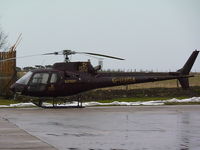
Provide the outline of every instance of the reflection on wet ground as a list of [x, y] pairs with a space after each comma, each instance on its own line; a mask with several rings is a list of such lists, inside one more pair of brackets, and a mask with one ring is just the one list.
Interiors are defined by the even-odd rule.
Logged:
[[65, 150], [65, 149], [70, 150], [167, 150], [200, 150], [200, 106], [195, 106], [161, 106], [147, 107], [149, 106], [141, 107], [119, 107], [97, 108], [73, 109], [62, 109], [58, 110], [48, 109], [6, 109], [0, 110], [0, 117], [6, 118], [31, 134], [54, 146], [58, 149]]

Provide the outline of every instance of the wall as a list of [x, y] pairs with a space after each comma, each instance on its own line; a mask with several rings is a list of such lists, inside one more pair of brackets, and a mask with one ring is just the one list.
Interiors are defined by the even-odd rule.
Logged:
[[[14, 60], [9, 60], [1, 62], [0, 63], [0, 95], [3, 96], [10, 96], [11, 94], [10, 90], [9, 89], [10, 86], [15, 82], [16, 78], [16, 59], [12, 59]], [[15, 58], [16, 56], [16, 51], [11, 48], [9, 51], [5, 52], [0, 52], [0, 60], [8, 59], [11, 58]]]

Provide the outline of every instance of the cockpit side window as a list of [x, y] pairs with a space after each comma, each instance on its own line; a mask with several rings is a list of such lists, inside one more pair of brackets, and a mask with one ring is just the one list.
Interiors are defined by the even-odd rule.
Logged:
[[33, 84], [36, 83], [47, 84], [49, 76], [49, 73], [35, 73], [33, 76], [31, 83]]
[[18, 80], [17, 81], [16, 83], [27, 85], [33, 73], [31, 71], [27, 73], [23, 76], [23, 77]]
[[58, 79], [58, 77], [56, 73], [52, 73], [50, 81], [50, 83], [56, 83]]

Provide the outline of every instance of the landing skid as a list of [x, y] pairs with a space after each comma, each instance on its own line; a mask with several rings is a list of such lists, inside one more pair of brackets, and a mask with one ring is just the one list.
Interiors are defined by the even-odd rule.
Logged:
[[41, 100], [39, 100], [37, 104], [37, 102], [33, 102], [32, 100], [32, 103], [41, 108], [48, 108], [52, 109], [53, 107], [53, 109], [66, 108], [84, 108], [83, 104], [82, 106], [82, 101], [78, 101], [78, 102], [77, 106], [58, 106], [57, 103], [55, 103], [54, 99], [52, 105], [53, 106], [47, 106], [43, 105], [43, 101]]
[[69, 108], [85, 108], [82, 106], [40, 106], [41, 108], [50, 109], [56, 109]]

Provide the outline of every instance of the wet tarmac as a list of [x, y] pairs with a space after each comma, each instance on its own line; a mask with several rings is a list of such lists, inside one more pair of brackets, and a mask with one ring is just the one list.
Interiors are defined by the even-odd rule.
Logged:
[[192, 106], [152, 106], [122, 107], [124, 106], [116, 107], [97, 107], [78, 109], [50, 109], [30, 108], [16, 109], [10, 108], [0, 109], [0, 118], [5, 118], [30, 134], [60, 150], [200, 150], [200, 105], [194, 105]]

